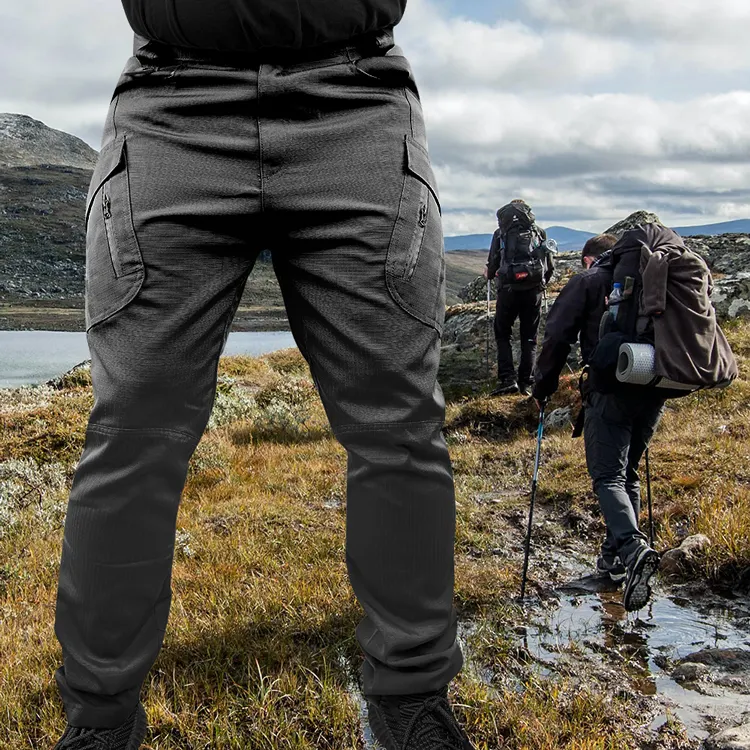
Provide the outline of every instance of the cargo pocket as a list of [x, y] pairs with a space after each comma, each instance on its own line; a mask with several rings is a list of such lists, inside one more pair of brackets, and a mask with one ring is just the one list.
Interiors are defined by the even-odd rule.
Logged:
[[121, 135], [105, 145], [100, 152], [88, 192], [85, 218], [86, 242], [85, 309], [86, 330], [123, 309], [139, 293], [145, 274], [144, 266], [133, 223], [125, 136]]
[[405, 174], [397, 217], [388, 248], [386, 262], [386, 280], [391, 297], [409, 314], [442, 333], [445, 310], [445, 264], [440, 206], [436, 183], [427, 152], [415, 139], [407, 135], [405, 139]]

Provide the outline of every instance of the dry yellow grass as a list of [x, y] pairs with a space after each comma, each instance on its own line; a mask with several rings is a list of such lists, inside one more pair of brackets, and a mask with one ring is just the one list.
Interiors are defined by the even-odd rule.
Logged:
[[[361, 611], [349, 588], [343, 554], [345, 522], [345, 453], [332, 436], [300, 354], [288, 351], [262, 358], [230, 357], [221, 361], [221, 399], [214, 423], [193, 457], [179, 515], [172, 612], [165, 644], [144, 691], [150, 724], [148, 747], [160, 750], [211, 748], [354, 750], [361, 747], [359, 705], [352, 693], [360, 658], [353, 632]], [[611, 696], [604, 687], [578, 679], [528, 678], [514, 687], [508, 630], [520, 615], [512, 603], [520, 576], [515, 559], [487, 552], [509, 543], [507, 514], [523, 506], [533, 459], [533, 408], [515, 399], [477, 398], [449, 404], [446, 431], [454, 464], [458, 505], [456, 593], [462, 619], [481, 625], [468, 639], [470, 658], [452, 693], [479, 748], [599, 750], [642, 747], [643, 716], [638, 703]], [[8, 750], [51, 747], [65, 723], [52, 676], [61, 659], [53, 630], [54, 604], [61, 539], [61, 511], [82, 446], [91, 393], [86, 374], [79, 374], [37, 406], [0, 401], [1, 496], [13, 518], [0, 531], [0, 746]], [[695, 395], [672, 403], [652, 449], [655, 500], [660, 544], [673, 544], [685, 533], [702, 532], [714, 542], [699, 563], [706, 577], [735, 577], [750, 564], [750, 467], [747, 437], [750, 433], [750, 326], [734, 323], [727, 332], [742, 362], [743, 380], [724, 393]], [[559, 432], [546, 437], [539, 506], [573, 508], [592, 502], [581, 442]], [[574, 378], [569, 377], [552, 406], [574, 402]], [[488, 669], [503, 679], [487, 684], [481, 670]], [[491, 505], [476, 500], [491, 495]]]

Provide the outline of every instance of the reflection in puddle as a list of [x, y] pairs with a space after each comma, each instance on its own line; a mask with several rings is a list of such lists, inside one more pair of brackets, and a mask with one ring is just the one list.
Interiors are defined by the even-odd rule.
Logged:
[[[635, 689], [645, 695], [656, 695], [670, 705], [669, 712], [681, 720], [691, 737], [702, 738], [707, 736], [705, 720], [707, 715], [730, 720], [739, 717], [738, 706], [749, 699], [734, 692], [717, 690], [718, 695], [706, 695], [675, 681], [663, 667], [705, 648], [747, 648], [750, 638], [746, 620], [741, 623], [732, 611], [722, 606], [703, 606], [686, 598], [661, 595], [657, 587], [650, 605], [637, 613], [627, 613], [621, 604], [621, 592], [609, 582], [593, 577], [586, 577], [557, 589], [560, 596], [559, 607], [553, 611], [535, 612], [520, 641], [539, 663], [542, 671], [549, 674], [572, 645], [590, 656], [597, 655], [603, 660], [619, 665], [628, 675]], [[666, 712], [655, 720], [652, 727], [656, 728], [666, 720]]]

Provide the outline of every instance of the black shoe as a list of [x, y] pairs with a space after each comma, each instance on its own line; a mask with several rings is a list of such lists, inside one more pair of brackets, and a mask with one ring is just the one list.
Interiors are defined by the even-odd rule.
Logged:
[[651, 594], [650, 580], [657, 571], [659, 566], [659, 553], [644, 544], [635, 554], [628, 563], [627, 570], [627, 577], [623, 594], [623, 606], [628, 611], [635, 611], [644, 607], [647, 603]]
[[499, 382], [495, 389], [492, 391], [490, 395], [504, 395], [518, 392], [518, 386], [516, 381], [503, 381]]
[[143, 705], [139, 703], [138, 707], [124, 723], [118, 727], [111, 729], [84, 728], [68, 726], [53, 750], [138, 750], [146, 734], [147, 726], [147, 720]]
[[519, 393], [524, 396], [529, 396], [532, 394], [533, 384], [531, 383], [519, 383], [518, 388]]
[[440, 691], [423, 694], [384, 696], [367, 696], [369, 724], [375, 737], [385, 750], [476, 750], [456, 719], [448, 701], [447, 687]]
[[626, 578], [627, 572], [626, 568], [618, 556], [610, 559], [601, 555], [597, 558], [596, 565], [596, 569], [598, 574], [603, 577], [608, 577], [614, 582], [620, 582]]

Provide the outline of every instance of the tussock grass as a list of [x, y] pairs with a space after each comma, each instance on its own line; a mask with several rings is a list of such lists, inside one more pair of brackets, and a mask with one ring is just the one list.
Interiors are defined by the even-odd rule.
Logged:
[[[235, 357], [221, 360], [219, 390], [212, 420], [191, 461], [179, 515], [171, 616], [165, 643], [144, 691], [150, 723], [148, 746], [155, 749], [217, 748], [349, 750], [362, 747], [358, 700], [353, 691], [361, 658], [353, 631], [362, 613], [348, 585], [344, 555], [346, 454], [333, 437], [305, 364], [296, 349], [259, 358]], [[516, 397], [493, 399], [482, 396], [449, 403], [445, 430], [454, 465], [457, 498], [456, 597], [462, 622], [472, 621], [466, 668], [451, 689], [479, 750], [643, 747], [644, 708], [636, 701], [618, 697], [586, 676], [542, 677], [523, 667], [512, 650], [512, 627], [523, 614], [512, 603], [521, 577], [518, 563], [533, 455], [535, 408]], [[0, 725], [7, 750], [51, 746], [65, 724], [52, 674], [61, 659], [53, 625], [64, 503], [82, 446], [92, 398], [89, 376], [82, 370], [57, 387], [0, 392], [0, 523]], [[713, 542], [698, 563], [700, 574], [712, 579], [736, 579], [750, 564], [750, 472], [746, 437], [750, 430], [750, 326], [740, 323], [726, 327], [742, 363], [743, 379], [725, 392], [700, 394], [672, 402], [652, 449], [654, 496], [660, 546], [676, 544], [687, 533], [705, 533]], [[596, 541], [601, 530], [584, 463], [582, 440], [572, 441], [566, 431], [547, 434], [539, 490], [540, 516], [581, 518], [580, 526], [560, 533]], [[567, 376], [550, 407], [575, 404], [575, 377]]]

